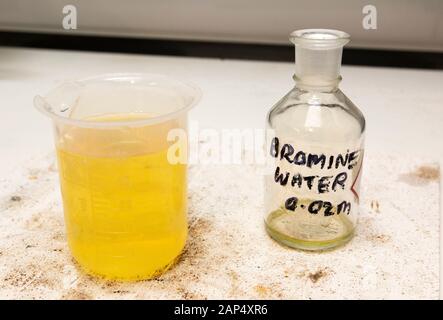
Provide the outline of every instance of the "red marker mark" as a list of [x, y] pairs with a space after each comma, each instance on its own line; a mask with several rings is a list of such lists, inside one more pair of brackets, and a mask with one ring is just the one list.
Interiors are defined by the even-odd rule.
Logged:
[[[356, 182], [358, 182], [360, 177], [360, 173], [362, 168], [363, 160], [358, 171], [355, 179], [350, 189], [356, 197], [358, 202], [359, 200], [359, 196], [357, 192], [354, 188], [355, 187], [358, 187], [358, 183]], [[357, 183], [357, 186], [356, 185]]]

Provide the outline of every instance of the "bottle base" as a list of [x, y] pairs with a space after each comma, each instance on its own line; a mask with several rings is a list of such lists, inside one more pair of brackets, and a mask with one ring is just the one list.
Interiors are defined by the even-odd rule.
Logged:
[[265, 222], [265, 227], [266, 231], [271, 238], [277, 242], [283, 245], [291, 248], [296, 249], [307, 251], [322, 251], [331, 250], [344, 245], [352, 239], [354, 235], [354, 228], [347, 233], [339, 237], [331, 239], [325, 240], [312, 240], [298, 239], [284, 234], [276, 230], [271, 227]]

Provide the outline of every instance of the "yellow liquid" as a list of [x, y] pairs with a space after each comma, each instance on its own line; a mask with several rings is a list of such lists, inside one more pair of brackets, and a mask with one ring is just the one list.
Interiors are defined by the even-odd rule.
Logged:
[[[86, 129], [76, 128], [65, 133], [69, 138], [57, 146], [61, 184], [68, 241], [72, 254], [77, 261], [87, 272], [110, 279], [133, 280], [150, 278], [166, 270], [181, 252], [186, 242], [187, 228], [186, 166], [182, 164], [170, 164], [167, 160], [167, 146], [162, 142], [156, 144], [155, 140], [161, 138], [153, 136], [149, 144], [137, 139], [148, 131], [138, 128], [109, 132], [98, 129]], [[133, 115], [124, 117], [108, 116], [101, 118], [94, 118], [95, 121], [115, 121], [133, 119]], [[107, 146], [104, 142], [108, 135], [112, 137], [112, 144]]]

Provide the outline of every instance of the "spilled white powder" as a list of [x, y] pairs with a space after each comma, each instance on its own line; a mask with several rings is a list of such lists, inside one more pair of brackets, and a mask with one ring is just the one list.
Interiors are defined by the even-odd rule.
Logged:
[[32, 160], [0, 181], [0, 299], [44, 298], [53, 299], [142, 299], [183, 298], [187, 299], [260, 298], [278, 299], [357, 298], [381, 298], [438, 299], [439, 290], [439, 168], [426, 162], [394, 156], [369, 155], [365, 156], [360, 219], [356, 237], [345, 246], [329, 252], [309, 253], [282, 247], [266, 235], [263, 226], [263, 186], [261, 169], [253, 166], [194, 166], [190, 168], [189, 195], [190, 237], [184, 253], [177, 265], [157, 279], [133, 283], [108, 282], [85, 275], [71, 259], [65, 240], [62, 207], [53, 155]]

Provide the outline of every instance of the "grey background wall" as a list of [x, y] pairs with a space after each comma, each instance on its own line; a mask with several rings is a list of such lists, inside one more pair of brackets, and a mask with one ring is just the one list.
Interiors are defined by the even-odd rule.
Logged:
[[[368, 1], [350, 0], [210, 0], [0, 0], [0, 30], [4, 30], [85, 34], [138, 37], [261, 43], [288, 43], [288, 34], [294, 29], [319, 27], [340, 29], [350, 33], [352, 37], [351, 47], [418, 50], [443, 52], [443, 0], [372, 0]], [[68, 4], [76, 5], [78, 12], [78, 29], [74, 31], [62, 30], [62, 7]], [[363, 13], [362, 8], [368, 4], [374, 5], [377, 10], [377, 30], [365, 30], [362, 26]]]

